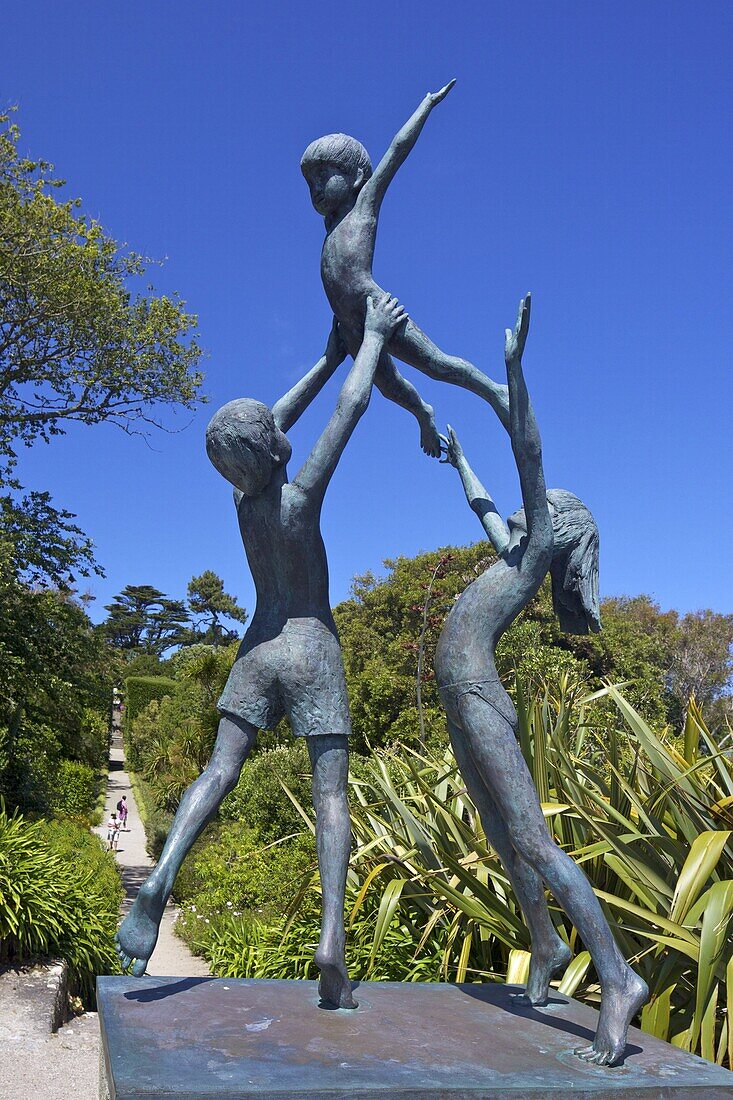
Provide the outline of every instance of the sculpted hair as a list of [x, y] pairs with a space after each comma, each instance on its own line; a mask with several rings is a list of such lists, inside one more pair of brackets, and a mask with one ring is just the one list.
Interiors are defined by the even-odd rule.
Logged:
[[233, 484], [237, 485], [237, 471], [244, 471], [250, 476], [269, 478], [278, 447], [277, 430], [271, 409], [255, 399], [244, 398], [230, 401], [214, 414], [206, 429], [206, 448], [208, 456], [219, 472]]
[[309, 167], [318, 164], [334, 164], [350, 176], [356, 176], [358, 169], [363, 171], [364, 182], [372, 176], [372, 164], [368, 153], [364, 146], [353, 137], [339, 133], [324, 136], [312, 142], [305, 151], [301, 159], [301, 170], [306, 177]]
[[558, 616], [561, 628], [565, 633], [584, 634], [601, 630], [599, 594], [599, 535], [597, 526], [591, 513], [578, 497], [565, 490], [556, 489], [547, 491], [547, 497], [554, 507], [553, 528], [555, 546], [550, 570], [554, 611]]

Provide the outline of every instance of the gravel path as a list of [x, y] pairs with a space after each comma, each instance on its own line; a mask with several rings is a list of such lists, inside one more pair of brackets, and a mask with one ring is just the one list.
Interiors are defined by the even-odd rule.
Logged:
[[[0, 1044], [0, 1099], [5, 1100], [55, 1100], [68, 1095], [77, 1100], [99, 1100], [99, 1029], [97, 1013], [88, 1013], [62, 1026], [55, 1035], [31, 1034], [3, 1035]], [[145, 835], [127, 773], [124, 769], [124, 757], [120, 735], [116, 734], [112, 743], [104, 824], [123, 794], [127, 794], [129, 831], [120, 833], [117, 857], [126, 894], [122, 907], [122, 916], [127, 913], [140, 885], [153, 865], [145, 850]], [[170, 904], [164, 913], [157, 945], [150, 962], [149, 973], [159, 976], [206, 976], [210, 972], [204, 961], [194, 956], [172, 930], [178, 913]], [[107, 832], [103, 825], [94, 830], [104, 841]]]

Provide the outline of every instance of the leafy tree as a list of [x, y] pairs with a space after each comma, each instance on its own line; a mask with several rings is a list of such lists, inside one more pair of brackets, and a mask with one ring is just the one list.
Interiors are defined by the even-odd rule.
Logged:
[[[408, 742], [418, 737], [421, 715], [427, 740], [445, 737], [445, 723], [432, 672], [434, 649], [445, 617], [458, 594], [494, 560], [494, 552], [483, 543], [468, 547], [447, 547], [413, 558], [402, 557], [384, 562], [390, 572], [386, 578], [379, 578], [370, 572], [353, 578], [351, 598], [333, 609], [343, 651], [355, 737], [354, 748], [358, 751], [399, 738]], [[420, 703], [418, 707], [418, 664], [422, 664]]]
[[189, 620], [188, 610], [183, 602], [169, 599], [165, 594], [150, 585], [127, 585], [106, 609], [109, 613], [108, 618], [102, 625], [102, 630], [113, 646], [119, 649], [135, 651], [161, 656], [165, 651], [178, 644], [186, 637]]
[[61, 760], [72, 759], [96, 768], [100, 766], [101, 738], [106, 732], [106, 722], [100, 732], [100, 717], [107, 712], [112, 685], [118, 674], [117, 657], [95, 629], [81, 606], [67, 593], [46, 589], [32, 591], [17, 580], [7, 553], [0, 548], [0, 672], [0, 792], [9, 804], [44, 812], [52, 802]]
[[733, 616], [719, 614], [709, 610], [693, 612], [682, 616], [674, 610], [663, 612], [655, 601], [644, 595], [634, 597], [617, 597], [604, 600], [602, 606], [604, 628], [601, 634], [579, 638], [567, 638], [565, 643], [585, 659], [595, 676], [631, 681], [627, 692], [647, 718], [670, 722], [678, 727], [682, 725], [690, 696], [695, 695], [715, 731], [723, 726], [726, 696], [732, 670]]
[[176, 297], [131, 293], [128, 281], [144, 275], [148, 262], [139, 253], [124, 252], [96, 221], [82, 214], [80, 199], [61, 200], [58, 193], [64, 181], [53, 178], [51, 164], [22, 157], [18, 151], [19, 130], [8, 114], [0, 115], [0, 452], [9, 457], [16, 442], [29, 443], [61, 433], [71, 420], [86, 423], [112, 422], [131, 432], [156, 423], [162, 406], [194, 407], [202, 377], [195, 369], [202, 355], [194, 334], [196, 320]]
[[0, 515], [1, 537], [5, 543], [14, 575], [23, 582], [35, 586], [41, 584], [59, 588], [68, 588], [76, 582], [78, 576], [103, 575], [103, 569], [94, 561], [92, 541], [71, 521], [76, 517], [68, 511], [53, 506], [49, 493], [34, 491], [19, 497], [11, 493], [0, 494]]
[[674, 640], [668, 678], [668, 685], [682, 715], [686, 710], [689, 698], [693, 695], [706, 711], [714, 727], [719, 727], [726, 710], [724, 694], [733, 674], [733, 615], [718, 614], [708, 609], [686, 614], [679, 621]]
[[220, 621], [222, 617], [228, 618], [244, 624], [249, 616], [246, 609], [240, 606], [234, 597], [225, 592], [223, 580], [211, 570], [206, 570], [201, 575], [192, 577], [188, 585], [188, 604], [190, 612], [196, 619], [194, 629], [191, 633], [192, 641], [215, 646], [226, 645], [237, 637], [237, 632], [227, 628]]
[[[343, 651], [357, 751], [398, 740], [409, 742], [422, 741], [421, 723], [428, 743], [446, 739], [445, 722], [432, 672], [434, 651], [445, 617], [457, 596], [495, 559], [486, 542], [467, 547], [445, 547], [416, 557], [386, 560], [387, 575], [381, 579], [370, 573], [354, 578], [351, 597], [334, 608]], [[710, 707], [717, 700], [718, 727], [723, 728], [724, 688], [730, 677], [731, 617], [702, 612], [680, 618], [676, 611], [665, 612], [647, 596], [613, 598], [602, 601], [603, 630], [598, 635], [576, 636], [563, 634], [553, 612], [549, 582], [545, 582], [536, 597], [503, 637], [497, 651], [497, 670], [511, 689], [517, 671], [525, 681], [543, 679], [555, 682], [562, 673], [597, 687], [604, 678], [626, 683], [625, 694], [649, 722], [681, 724], [689, 690]]]

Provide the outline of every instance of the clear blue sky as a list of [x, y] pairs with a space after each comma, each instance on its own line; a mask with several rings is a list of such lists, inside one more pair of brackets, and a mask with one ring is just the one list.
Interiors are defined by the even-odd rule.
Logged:
[[[0, 43], [0, 102], [19, 104], [24, 149], [49, 159], [102, 225], [134, 248], [169, 261], [154, 277], [160, 290], [177, 289], [199, 315], [210, 404], [179, 433], [145, 443], [108, 428], [82, 429], [22, 456], [21, 473], [28, 486], [50, 489], [94, 539], [108, 579], [93, 583], [95, 616], [125, 583], [150, 583], [180, 597], [191, 575], [211, 567], [251, 610], [254, 599], [227, 486], [208, 463], [203, 446], [204, 424], [220, 403], [245, 394], [271, 403], [320, 356], [331, 322], [318, 271], [322, 229], [299, 171], [300, 152], [316, 135], [341, 129], [362, 139], [375, 161], [424, 94], [456, 75], [459, 84], [432, 117], [384, 203], [374, 273], [438, 343], [501, 378], [503, 333], [527, 288], [535, 298], [525, 369], [543, 435], [547, 483], [573, 490], [591, 506], [601, 530], [603, 594], [651, 593], [665, 607], [733, 611], [731, 446], [733, 6], [729, 3], [625, 0], [374, 4], [141, 0], [121, 4], [27, 1], [6, 6]], [[422, 456], [413, 420], [376, 394], [333, 481], [323, 514], [334, 602], [346, 596], [353, 573], [380, 569], [382, 558], [478, 539], [482, 531], [465, 505], [455, 472]], [[483, 403], [412, 373], [421, 391], [459, 431], [469, 457], [506, 515], [520, 503], [508, 439]], [[339, 382], [335, 379], [293, 431], [292, 476], [332, 410]]]

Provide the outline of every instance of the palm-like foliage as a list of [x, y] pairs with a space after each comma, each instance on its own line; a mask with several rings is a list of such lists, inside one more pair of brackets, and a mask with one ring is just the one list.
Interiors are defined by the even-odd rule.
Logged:
[[[733, 760], [717, 749], [693, 700], [682, 739], [652, 731], [615, 686], [582, 699], [563, 682], [558, 690], [517, 691], [520, 743], [537, 786], [550, 830], [590, 878], [624, 953], [649, 984], [652, 995], [640, 1022], [647, 1031], [710, 1059], [731, 1064], [733, 992]], [[440, 760], [403, 749], [377, 755], [353, 783], [353, 823], [357, 845], [349, 874], [350, 964], [357, 977], [411, 980], [525, 980], [528, 964], [529, 937], [510, 884], [484, 833], [449, 752]], [[253, 932], [245, 925], [223, 927], [209, 947], [218, 971], [265, 976], [314, 976], [309, 959], [318, 934], [312, 901], [316, 879], [301, 893], [284, 929]], [[565, 915], [553, 909], [558, 929], [576, 953], [559, 986], [562, 991], [595, 1002], [600, 992], [590, 959]], [[594, 744], [592, 716], [601, 698], [615, 705], [618, 722], [604, 722], [603, 745]]]
[[72, 979], [86, 1001], [93, 1004], [95, 975], [102, 973], [115, 973], [118, 969], [113, 940], [123, 890], [112, 855], [104, 852], [100, 843], [85, 827], [70, 822], [32, 821], [18, 814], [8, 815], [0, 798], [0, 966], [7, 960], [23, 962], [39, 956], [57, 955], [68, 960]]

